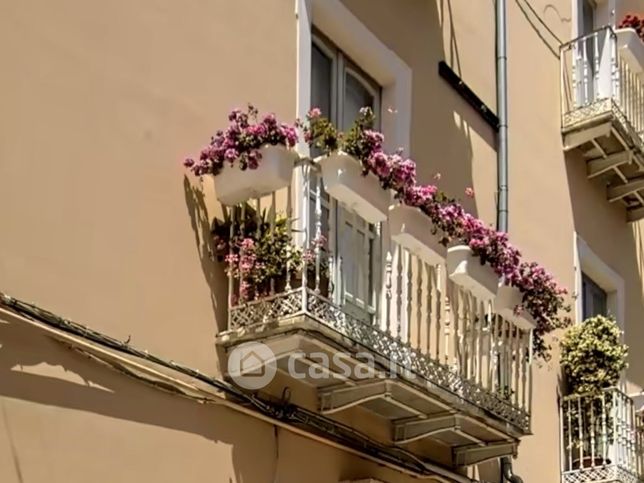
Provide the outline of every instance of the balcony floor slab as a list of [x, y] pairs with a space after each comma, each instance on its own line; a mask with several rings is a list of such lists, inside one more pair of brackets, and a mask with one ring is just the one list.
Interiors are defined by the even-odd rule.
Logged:
[[[441, 412], [448, 410], [463, 415], [469, 420], [496, 433], [494, 439], [504, 438], [514, 439], [529, 433], [529, 416], [521, 408], [516, 408], [496, 395], [466, 379], [449, 367], [433, 360], [368, 322], [353, 320], [313, 293], [308, 294], [308, 309], [304, 311], [301, 304], [301, 290], [295, 294], [284, 294], [236, 309], [245, 313], [231, 313], [234, 328], [217, 336], [217, 344], [229, 351], [241, 343], [253, 341], [265, 343], [275, 351], [278, 362], [289, 354], [298, 351], [304, 354], [325, 353], [331, 361], [334, 354], [343, 353], [343, 359], [352, 369], [360, 365], [360, 371], [368, 375], [361, 381], [339, 375], [340, 371], [332, 367], [327, 380], [305, 381], [321, 389], [322, 411], [332, 410], [323, 400], [330, 387], [346, 386], [346, 393], [362, 384], [387, 380], [387, 384], [378, 386], [380, 393], [358, 403], [388, 419], [398, 419]], [[365, 365], [365, 352], [369, 357], [370, 365]], [[353, 394], [348, 400], [362, 396]], [[304, 364], [315, 364], [315, 359]], [[371, 366], [373, 374], [366, 372]]]

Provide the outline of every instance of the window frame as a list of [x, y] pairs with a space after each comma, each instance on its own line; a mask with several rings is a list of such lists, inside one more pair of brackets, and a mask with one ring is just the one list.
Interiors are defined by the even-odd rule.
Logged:
[[[582, 271], [582, 288], [581, 292], [582, 302], [582, 318], [583, 320], [600, 315], [603, 316], [608, 316], [608, 292], [603, 288], [591, 277], [589, 275]], [[600, 295], [602, 299], [603, 310], [599, 312], [597, 311], [594, 303], [596, 295]]]
[[[329, 212], [329, 231], [328, 235], [330, 248], [336, 258], [334, 262], [335, 272], [333, 276], [338, 286], [333, 299], [356, 317], [374, 319], [377, 315], [380, 303], [382, 272], [384, 266], [383, 255], [383, 240], [378, 228], [359, 219], [356, 214], [343, 209], [337, 201], [327, 196], [321, 196], [321, 206]], [[333, 43], [330, 39], [313, 27], [311, 38], [311, 46], [319, 49], [331, 62], [331, 80], [329, 84], [331, 89], [329, 119], [343, 130], [348, 128], [344, 123], [346, 75], [350, 75], [360, 83], [373, 98], [373, 109], [379, 121], [382, 99], [382, 87]], [[369, 275], [363, 281], [359, 269], [357, 274], [350, 275], [360, 277], [354, 281], [356, 293], [346, 292], [344, 284], [349, 276], [340, 272], [347, 269], [340, 262], [342, 249], [338, 246], [340, 242], [340, 228], [345, 231], [347, 226], [364, 240], [363, 244], [370, 247], [369, 254]], [[316, 195], [311, 186], [307, 197], [309, 203], [315, 203]], [[364, 300], [359, 296], [365, 292], [370, 300]], [[316, 188], [321, 179], [317, 179], [315, 183]], [[379, 122], [375, 128], [380, 129]], [[366, 282], [367, 287], [361, 287]]]
[[583, 323], [583, 273], [607, 293], [607, 312], [609, 316], [613, 316], [621, 330], [625, 330], [625, 286], [624, 279], [599, 257], [581, 237], [575, 233], [574, 251], [575, 273], [575, 303], [576, 323]]

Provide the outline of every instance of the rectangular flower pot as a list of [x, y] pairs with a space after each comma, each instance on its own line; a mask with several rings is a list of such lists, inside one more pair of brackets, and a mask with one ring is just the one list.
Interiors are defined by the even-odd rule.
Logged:
[[377, 223], [385, 220], [391, 200], [391, 195], [389, 191], [382, 188], [374, 174], [362, 175], [362, 167], [359, 161], [344, 152], [338, 151], [319, 159], [326, 192], [370, 223]]
[[219, 174], [214, 177], [215, 192], [218, 200], [225, 205], [235, 205], [253, 198], [261, 197], [288, 186], [291, 182], [294, 164], [298, 157], [297, 152], [282, 145], [265, 145], [259, 149], [261, 156], [257, 169], [251, 169], [241, 170], [236, 161], [233, 166], [226, 164]]
[[390, 208], [388, 218], [391, 237], [394, 241], [430, 265], [438, 265], [444, 263], [447, 252], [447, 248], [439, 243], [439, 239], [432, 231], [432, 227], [431, 222], [427, 216], [417, 208], [399, 204]]
[[482, 265], [479, 258], [473, 255], [470, 249], [467, 245], [458, 245], [448, 249], [446, 262], [448, 276], [453, 282], [472, 293], [478, 300], [492, 300], [495, 296], [498, 286], [499, 280], [492, 268], [487, 265]]
[[515, 314], [515, 308], [522, 303], [522, 294], [518, 288], [506, 285], [499, 285], [494, 303], [494, 311], [518, 327], [519, 329], [527, 331], [536, 328], [536, 321], [526, 311], [522, 311], [520, 315]]
[[640, 38], [635, 29], [630, 28], [616, 29], [618, 47], [621, 53], [628, 63], [632, 71], [644, 78], [644, 41]]

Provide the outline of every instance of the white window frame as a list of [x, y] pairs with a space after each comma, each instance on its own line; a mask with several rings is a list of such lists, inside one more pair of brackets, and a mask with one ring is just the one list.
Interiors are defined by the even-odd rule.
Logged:
[[[605, 25], [609, 25], [615, 28], [615, 17], [616, 5], [619, 0], [592, 0], [594, 7], [594, 23], [593, 30]], [[572, 38], [579, 38], [582, 34], [579, 29], [581, 10], [580, 6], [583, 0], [572, 0], [572, 17], [574, 21], [572, 23]]]
[[[297, 34], [297, 116], [303, 120], [310, 106], [310, 83], [311, 47], [313, 39], [312, 25], [326, 36], [343, 52], [365, 71], [382, 87], [380, 112], [377, 112], [385, 139], [385, 149], [394, 150], [401, 146], [409, 154], [412, 100], [412, 69], [397, 55], [381, 41], [339, 0], [296, 0]], [[298, 146], [303, 153], [308, 153], [307, 146]]]
[[[331, 41], [341, 51], [365, 72], [381, 87], [380, 108], [376, 114], [380, 122], [380, 127], [385, 137], [385, 149], [392, 151], [401, 147], [405, 153], [410, 153], [412, 98], [412, 72], [410, 67], [395, 53], [379, 39], [339, 0], [295, 0], [295, 13], [297, 21], [297, 83], [296, 117], [304, 119], [311, 105], [311, 51], [313, 43], [313, 26]], [[304, 203], [308, 203], [308, 194], [303, 192], [304, 185], [300, 172], [296, 171], [294, 183], [295, 209], [295, 217], [302, 220], [303, 226], [310, 225]], [[298, 146], [298, 150], [302, 156], [311, 155], [308, 146], [302, 141]], [[375, 305], [383, 306], [381, 299]], [[382, 253], [386, 253], [386, 247], [382, 246]]]
[[607, 308], [608, 314], [614, 316], [620, 329], [624, 332], [625, 324], [625, 286], [624, 279], [601, 259], [577, 233], [575, 236], [575, 289], [576, 299], [575, 303], [576, 319], [577, 324], [583, 322], [583, 305], [582, 274], [586, 274], [590, 278], [607, 293]]
[[[364, 247], [370, 253], [368, 267], [361, 266], [356, 272], [341, 264], [339, 259], [334, 260], [336, 288], [333, 299], [350, 314], [363, 320], [372, 320], [378, 314], [380, 288], [384, 263], [382, 256], [382, 238], [377, 227], [360, 218], [356, 214], [346, 210], [335, 200], [322, 197], [321, 206], [329, 211], [329, 243], [332, 253], [339, 257], [346, 252], [337, 246], [340, 234], [346, 231], [345, 225], [351, 227], [350, 231], [363, 237]], [[346, 92], [345, 85], [347, 75], [354, 77], [374, 99], [373, 108], [375, 112], [380, 112], [382, 88], [326, 36], [316, 31], [312, 36], [312, 44], [322, 52], [331, 61], [331, 102], [329, 116], [344, 130], [348, 128], [344, 123], [345, 96]], [[354, 286], [348, 287], [344, 284], [349, 281], [342, 276], [350, 274]], [[312, 191], [309, 195], [309, 203], [315, 202], [315, 195]], [[369, 271], [365, 278], [363, 268]], [[375, 127], [380, 128], [379, 124]]]

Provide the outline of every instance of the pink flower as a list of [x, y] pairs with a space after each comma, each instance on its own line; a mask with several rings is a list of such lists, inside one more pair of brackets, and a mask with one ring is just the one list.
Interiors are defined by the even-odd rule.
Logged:
[[474, 198], [475, 192], [474, 194], [474, 189], [470, 187], [467, 187], [465, 190], [466, 197], [467, 196], [471, 198]]

